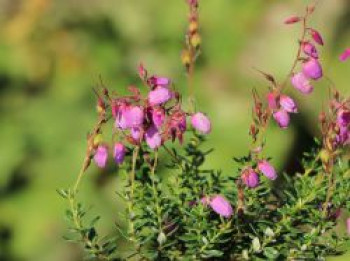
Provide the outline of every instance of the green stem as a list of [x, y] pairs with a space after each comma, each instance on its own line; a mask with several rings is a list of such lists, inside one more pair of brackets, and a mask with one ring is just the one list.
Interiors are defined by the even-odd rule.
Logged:
[[156, 208], [156, 212], [157, 216], [159, 232], [162, 232], [162, 213], [161, 208], [159, 202], [158, 194], [157, 189], [155, 182], [155, 172], [158, 162], [158, 151], [156, 150], [154, 154], [154, 163], [151, 169], [151, 176], [153, 195], [154, 203]]
[[131, 185], [130, 192], [130, 197], [128, 201], [128, 210], [130, 215], [132, 215], [129, 220], [129, 228], [131, 236], [131, 241], [135, 241], [135, 235], [133, 219], [134, 218], [133, 215], [134, 197], [135, 177], [136, 163], [139, 152], [139, 146], [138, 146], [134, 148], [132, 159], [132, 167], [130, 175], [130, 187]]

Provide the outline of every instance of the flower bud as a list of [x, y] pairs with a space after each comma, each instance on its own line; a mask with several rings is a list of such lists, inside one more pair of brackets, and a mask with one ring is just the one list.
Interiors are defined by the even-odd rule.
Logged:
[[275, 120], [278, 124], [280, 128], [285, 129], [289, 126], [290, 121], [290, 117], [288, 113], [284, 110], [279, 110], [273, 114], [273, 116]]
[[310, 34], [314, 41], [320, 45], [324, 45], [324, 42], [322, 37], [320, 33], [314, 29], [309, 29]]
[[233, 211], [232, 207], [230, 203], [227, 199], [220, 195], [217, 195], [212, 198], [211, 199], [209, 203], [210, 206], [213, 210], [215, 212], [221, 216], [226, 217], [224, 218], [229, 218], [232, 216], [233, 212]]
[[296, 104], [293, 99], [288, 96], [284, 95], [281, 95], [280, 98], [280, 104], [282, 108], [286, 111], [290, 113], [296, 113], [298, 112]]
[[297, 16], [292, 16], [284, 20], [284, 23], [287, 24], [293, 24], [298, 22], [301, 21], [301, 18]]
[[150, 148], [154, 150], [155, 149], [161, 146], [162, 142], [161, 136], [157, 128], [153, 125], [151, 125], [147, 130], [145, 134], [145, 138], [146, 142]]
[[317, 59], [319, 58], [318, 53], [316, 48], [312, 43], [308, 42], [304, 42], [303, 44], [302, 42], [302, 48], [304, 53], [309, 56], [313, 58]]
[[277, 96], [275, 92], [269, 92], [267, 95], [267, 99], [269, 108], [272, 110], [278, 109], [277, 108]]
[[208, 117], [202, 113], [200, 112], [198, 112], [191, 116], [191, 123], [194, 129], [195, 129], [198, 131], [203, 134], [209, 134], [211, 131], [211, 123]]
[[93, 146], [96, 147], [101, 143], [102, 143], [103, 139], [103, 138], [102, 134], [97, 134], [94, 138], [93, 142]]
[[197, 33], [193, 34], [190, 38], [190, 43], [194, 48], [198, 48], [200, 46], [201, 42], [201, 38], [199, 34]]
[[197, 31], [198, 29], [198, 22], [196, 21], [191, 21], [189, 25], [189, 31], [192, 33]]
[[274, 168], [268, 161], [264, 160], [263, 160], [258, 163], [258, 167], [259, 171], [261, 171], [265, 176], [271, 180], [275, 180], [277, 177], [277, 176], [276, 172]]
[[181, 54], [181, 60], [184, 65], [187, 66], [191, 63], [191, 56], [188, 50], [183, 50]]
[[103, 145], [101, 145], [97, 147], [94, 157], [94, 160], [97, 166], [101, 168], [104, 168], [106, 165], [108, 157], [108, 150], [107, 146]]
[[126, 151], [125, 146], [121, 143], [116, 143], [114, 147], [114, 159], [117, 164], [121, 164], [123, 163]]
[[165, 103], [171, 99], [172, 97], [171, 91], [166, 87], [162, 86], [157, 86], [154, 90], [150, 91], [148, 95], [148, 99], [149, 103], [151, 106], [164, 104]]
[[242, 171], [242, 173], [241, 178], [244, 184], [249, 187], [252, 188], [254, 188], [258, 186], [259, 184], [259, 178], [256, 172], [251, 168], [247, 168]]
[[347, 48], [340, 56], [340, 58], [339, 56], [340, 61], [344, 62], [345, 61], [349, 58], [350, 58], [350, 48]]
[[147, 78], [147, 72], [142, 63], [140, 63], [138, 69], [140, 78], [143, 79]]
[[313, 87], [307, 77], [301, 72], [298, 73], [293, 75], [291, 79], [291, 82], [294, 87], [302, 93], [305, 94], [309, 94], [313, 91]]
[[312, 58], [303, 64], [303, 72], [306, 77], [316, 80], [320, 79], [323, 75], [322, 68], [318, 60]]

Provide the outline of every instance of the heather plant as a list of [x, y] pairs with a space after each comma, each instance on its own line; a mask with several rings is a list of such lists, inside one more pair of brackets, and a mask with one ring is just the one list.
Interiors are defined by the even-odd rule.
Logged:
[[[95, 260], [321, 260], [328, 256], [343, 254], [350, 231], [336, 231], [340, 215], [350, 211], [348, 199], [350, 188], [350, 179], [348, 146], [350, 142], [350, 99], [339, 94], [332, 83], [324, 93], [329, 93], [329, 101], [326, 107], [321, 109], [319, 120], [321, 136], [314, 139], [314, 149], [305, 152], [302, 162], [303, 170], [290, 175], [275, 169], [269, 156], [265, 154], [266, 134], [269, 124], [277, 124], [282, 130], [288, 128], [293, 115], [298, 113], [298, 106], [292, 97], [286, 95], [286, 89], [290, 86], [298, 90], [301, 95], [312, 95], [315, 82], [324, 78], [318, 47], [324, 46], [324, 42], [320, 33], [308, 24], [317, 5], [308, 5], [303, 15], [285, 19], [285, 25], [299, 25], [301, 30], [296, 57], [289, 72], [284, 80], [278, 80], [271, 74], [258, 70], [268, 82], [267, 92], [253, 90], [252, 122], [249, 128], [251, 144], [247, 151], [233, 158], [232, 172], [226, 173], [205, 167], [204, 163], [212, 150], [205, 149], [203, 145], [211, 131], [212, 123], [206, 114], [196, 109], [192, 82], [196, 61], [201, 52], [201, 36], [199, 30], [198, 0], [186, 0], [189, 7], [189, 24], [181, 57], [188, 79], [189, 101], [185, 102], [170, 78], [150, 73], [147, 67], [140, 63], [138, 70], [141, 87], [129, 86], [130, 95], [121, 95], [101, 84], [97, 91], [97, 123], [87, 138], [87, 150], [81, 170], [73, 187], [69, 189], [59, 189], [59, 193], [68, 203], [66, 214], [70, 227], [67, 240], [82, 243], [88, 258]], [[105, 168], [108, 161], [114, 161], [119, 173], [125, 180], [123, 189], [115, 193], [126, 203], [122, 222], [117, 220], [115, 226], [119, 238], [128, 242], [128, 249], [118, 247], [116, 237], [100, 237], [95, 225], [101, 217], [91, 215], [78, 197], [82, 178], [92, 163], [101, 168]], [[166, 167], [171, 174], [164, 178], [159, 175], [159, 164]], [[112, 128], [112, 142], [104, 133], [105, 128]], [[340, 57], [340, 61], [346, 61], [350, 54], [348, 49]], [[119, 224], [123, 222], [127, 223], [125, 227]]]

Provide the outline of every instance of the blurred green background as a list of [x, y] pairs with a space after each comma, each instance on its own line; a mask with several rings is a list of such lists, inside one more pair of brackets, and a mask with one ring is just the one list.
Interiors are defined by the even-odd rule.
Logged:
[[[46, 261], [67, 260], [82, 260], [81, 249], [62, 240], [67, 227], [63, 218], [65, 203], [56, 195], [55, 188], [67, 188], [73, 183], [84, 156], [86, 134], [95, 122], [95, 97], [91, 89], [98, 84], [100, 74], [109, 89], [121, 91], [130, 84], [140, 84], [137, 75], [137, 65], [141, 60], [151, 72], [171, 77], [178, 89], [186, 92], [186, 78], [179, 58], [186, 28], [187, 10], [184, 0], [0, 0], [0, 230], [0, 260]], [[233, 173], [231, 156], [246, 154], [249, 142], [247, 132], [250, 120], [251, 96], [252, 87], [262, 91], [267, 86], [265, 81], [253, 70], [253, 66], [275, 75], [279, 79], [283, 79], [290, 67], [297, 48], [298, 26], [283, 26], [283, 19], [289, 15], [303, 12], [307, 1], [299, 0], [202, 0], [200, 21], [203, 40], [203, 52], [198, 65], [195, 77], [197, 108], [206, 111], [212, 119], [214, 127], [208, 145], [217, 147], [207, 164], [213, 167], [220, 168], [227, 174]], [[305, 149], [309, 149], [308, 137], [318, 134], [316, 122], [319, 110], [327, 102], [329, 82], [323, 80], [315, 85], [315, 92], [309, 97], [302, 96], [290, 88], [290, 94], [298, 100], [301, 113], [293, 118], [292, 127], [282, 132], [274, 124], [270, 129], [267, 149], [278, 169], [294, 170], [297, 165], [296, 157]], [[337, 57], [350, 43], [350, 0], [321, 0], [312, 22], [323, 34], [326, 44], [320, 51], [326, 75], [333, 79], [339, 90], [349, 96], [349, 83], [350, 63], [340, 64]], [[118, 175], [106, 175], [116, 170], [112, 167], [102, 171], [93, 166], [87, 173], [80, 198], [93, 206], [93, 212], [101, 212], [102, 216], [99, 227], [106, 234], [115, 232], [114, 223], [120, 214], [119, 202], [114, 193], [119, 183]], [[350, 260], [350, 256], [341, 258], [336, 260]]]

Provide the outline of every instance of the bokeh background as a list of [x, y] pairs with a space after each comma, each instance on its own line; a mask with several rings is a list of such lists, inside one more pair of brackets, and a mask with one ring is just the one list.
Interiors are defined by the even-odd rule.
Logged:
[[[186, 78], [179, 58], [186, 28], [187, 10], [184, 0], [0, 0], [0, 245], [0, 260], [9, 261], [16, 260], [31, 261], [82, 260], [81, 248], [61, 240], [68, 226], [63, 219], [65, 204], [56, 194], [55, 189], [68, 187], [73, 183], [84, 155], [86, 134], [95, 122], [95, 97], [91, 89], [98, 85], [100, 76], [110, 89], [121, 91], [130, 84], [139, 84], [136, 67], [141, 60], [151, 72], [171, 77], [178, 89], [186, 93]], [[272, 73], [279, 79], [283, 79], [290, 67], [297, 48], [298, 26], [285, 26], [282, 20], [289, 15], [303, 12], [307, 0], [201, 0], [201, 31], [203, 39], [203, 53], [200, 59], [195, 76], [197, 107], [207, 112], [212, 119], [214, 128], [209, 138], [209, 145], [217, 147], [207, 165], [222, 169], [227, 175], [234, 171], [231, 160], [232, 156], [246, 154], [249, 142], [247, 132], [251, 107], [251, 89], [255, 88], [262, 91], [267, 87], [266, 82], [254, 71], [253, 67]], [[309, 149], [308, 137], [318, 134], [317, 123], [318, 112], [327, 101], [329, 83], [325, 80], [315, 84], [315, 92], [306, 98], [289, 88], [289, 92], [300, 104], [300, 111], [288, 130], [281, 131], [274, 124], [270, 129], [267, 149], [277, 167], [292, 172], [298, 165], [296, 158], [303, 149]], [[326, 75], [333, 79], [339, 90], [349, 96], [349, 83], [350, 63], [338, 63], [338, 56], [345, 47], [350, 46], [350, 0], [321, 0], [311, 23], [323, 33], [326, 45], [320, 50]], [[87, 173], [80, 196], [82, 200], [93, 206], [93, 211], [102, 213], [102, 219], [98, 227], [104, 233], [115, 233], [114, 222], [122, 209], [114, 192], [120, 180], [112, 167], [102, 171], [93, 166]], [[336, 260], [350, 260], [350, 256], [344, 257]]]

